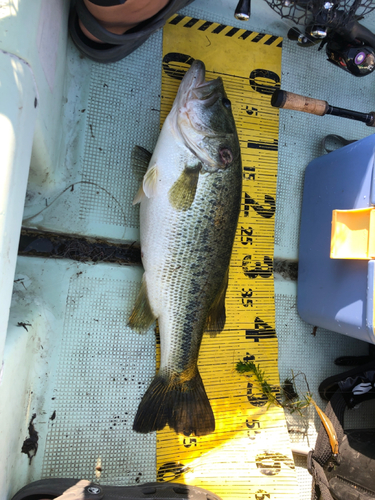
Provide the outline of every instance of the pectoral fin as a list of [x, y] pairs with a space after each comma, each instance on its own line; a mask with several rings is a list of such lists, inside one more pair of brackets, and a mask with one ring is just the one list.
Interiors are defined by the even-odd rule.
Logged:
[[146, 173], [143, 179], [143, 189], [144, 193], [148, 198], [152, 198], [155, 194], [158, 180], [158, 170], [156, 165], [155, 165], [149, 169]]
[[169, 200], [173, 208], [177, 210], [184, 211], [188, 210], [192, 204], [194, 200], [199, 178], [199, 173], [201, 169], [201, 164], [195, 167], [186, 167], [177, 180], [170, 189], [169, 194]]
[[226, 318], [225, 307], [225, 300], [226, 292], [228, 285], [229, 267], [224, 278], [221, 286], [208, 314], [206, 326], [206, 330], [212, 335], [219, 333], [223, 330], [225, 323]]
[[143, 182], [136, 195], [133, 201], [133, 205], [141, 202], [144, 197], [151, 198], [155, 195], [156, 191], [157, 184], [158, 178], [158, 170], [156, 165], [152, 166], [146, 173], [143, 179]]
[[156, 318], [152, 311], [149, 301], [147, 292], [147, 288], [146, 283], [144, 277], [143, 277], [140, 290], [137, 297], [133, 310], [130, 316], [128, 321], [128, 325], [133, 329], [140, 332], [145, 332], [154, 322]]

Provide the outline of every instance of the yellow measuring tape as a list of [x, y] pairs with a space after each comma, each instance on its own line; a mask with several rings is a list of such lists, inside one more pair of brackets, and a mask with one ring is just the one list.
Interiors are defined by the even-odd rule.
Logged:
[[243, 187], [242, 208], [232, 254], [226, 302], [227, 319], [224, 330], [214, 338], [204, 335], [199, 357], [199, 369], [216, 419], [216, 431], [209, 436], [185, 438], [167, 428], [157, 433], [157, 481], [178, 481], [207, 488], [226, 500], [297, 498], [295, 472], [282, 408], [268, 405], [266, 397], [247, 379], [234, 371], [238, 360], [252, 360], [264, 370], [268, 382], [275, 387], [276, 396], [279, 383], [277, 360], [278, 348], [275, 327], [273, 272], [274, 225], [276, 190], [278, 133], [278, 110], [270, 106], [271, 93], [280, 85], [281, 61], [281, 38], [175, 14], [164, 27], [161, 114], [162, 123], [170, 110], [182, 77], [194, 58], [202, 60], [206, 67], [207, 79], [222, 77], [228, 97], [231, 101], [241, 146], [243, 169]]

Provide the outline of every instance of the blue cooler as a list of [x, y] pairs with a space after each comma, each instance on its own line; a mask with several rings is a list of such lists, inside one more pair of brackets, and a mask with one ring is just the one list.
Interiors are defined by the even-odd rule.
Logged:
[[[301, 220], [299, 251], [298, 290], [297, 307], [301, 318], [308, 323], [366, 341], [375, 344], [374, 325], [374, 254], [371, 250], [375, 244], [375, 198], [374, 174], [375, 134], [312, 161], [306, 168], [304, 185]], [[332, 253], [337, 258], [331, 258], [331, 223], [341, 211], [351, 216], [340, 227], [340, 235], [350, 234], [350, 240], [370, 249], [363, 255], [351, 255], [344, 252]], [[363, 224], [363, 214], [368, 214], [368, 228]], [[337, 228], [332, 229], [332, 242], [334, 238], [333, 233]], [[370, 209], [374, 206], [374, 214]]]

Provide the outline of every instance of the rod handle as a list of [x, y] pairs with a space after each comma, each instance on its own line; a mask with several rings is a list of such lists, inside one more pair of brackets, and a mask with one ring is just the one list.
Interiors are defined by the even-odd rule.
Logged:
[[293, 110], [305, 112], [316, 115], [320, 116], [324, 116], [328, 111], [329, 105], [326, 101], [303, 96], [289, 92], [278, 89], [273, 93], [271, 100], [271, 105], [274, 107]]
[[372, 119], [371, 119], [365, 124], [370, 127], [375, 127], [375, 112], [370, 112], [369, 115], [370, 115]]

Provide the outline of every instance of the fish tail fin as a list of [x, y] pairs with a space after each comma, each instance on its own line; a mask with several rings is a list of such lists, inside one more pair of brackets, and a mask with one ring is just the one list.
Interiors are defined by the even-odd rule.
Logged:
[[212, 433], [215, 429], [215, 419], [200, 375], [197, 368], [193, 377], [189, 380], [181, 381], [181, 374], [178, 378], [173, 374], [169, 376], [159, 372], [155, 377], [142, 399], [133, 424], [133, 430], [144, 433], [163, 429], [167, 424], [179, 434], [201, 436]]

